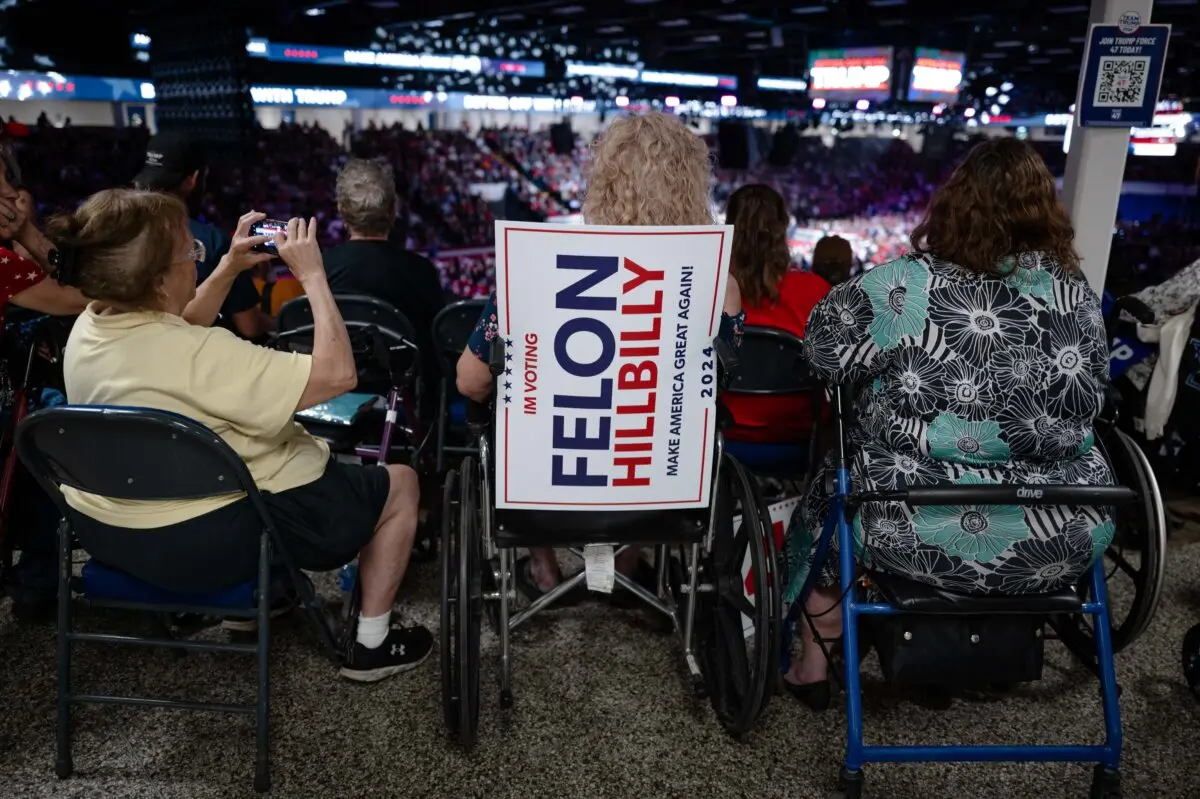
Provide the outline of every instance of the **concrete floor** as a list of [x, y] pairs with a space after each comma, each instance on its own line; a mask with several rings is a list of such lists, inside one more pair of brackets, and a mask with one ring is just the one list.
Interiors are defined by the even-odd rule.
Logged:
[[[596, 600], [534, 619], [515, 636], [515, 710], [502, 714], [494, 688], [497, 640], [486, 632], [480, 745], [468, 756], [446, 741], [436, 655], [417, 671], [374, 686], [346, 684], [316, 650], [297, 617], [275, 623], [273, 657], [273, 797], [825, 797], [834, 785], [844, 734], [845, 713], [838, 707], [816, 717], [786, 695], [773, 700], [757, 730], [739, 742], [724, 734], [707, 706], [691, 700], [674, 638], [657, 633], [646, 611], [617, 610]], [[52, 629], [18, 626], [3, 602], [0, 606], [0, 797], [117, 797], [200, 799], [252, 796], [253, 730], [250, 719], [88, 706], [76, 711], [75, 777], [61, 782], [54, 777], [54, 649]], [[1150, 630], [1118, 659], [1125, 733], [1125, 796], [1140, 799], [1200, 797], [1200, 704], [1187, 690], [1180, 673], [1180, 642], [1186, 629], [1200, 620], [1200, 543], [1178, 540], [1172, 544], [1164, 602]], [[875, 680], [866, 679], [866, 719], [868, 742], [1093, 742], [1102, 730], [1097, 684], [1051, 643], [1045, 679], [999, 701], [961, 701], [939, 714], [898, 699]], [[869, 767], [868, 795], [881, 799], [936, 799], [959, 796], [1052, 799], [1087, 796], [1090, 768], [1082, 765], [926, 765]], [[253, 664], [242, 656], [187, 655], [80, 645], [75, 661], [78, 687], [104, 686], [148, 694], [187, 695], [200, 686], [213, 699], [248, 701], [253, 691]], [[437, 630], [436, 565], [416, 567], [401, 596], [406, 615]], [[136, 623], [126, 618], [79, 613], [81, 626]]]

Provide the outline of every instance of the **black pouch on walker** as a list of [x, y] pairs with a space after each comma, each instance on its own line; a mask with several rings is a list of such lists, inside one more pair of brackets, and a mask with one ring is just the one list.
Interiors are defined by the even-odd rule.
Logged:
[[1041, 678], [1044, 656], [1043, 617], [1034, 615], [953, 615], [906, 614], [889, 616], [861, 616], [864, 629], [878, 652], [884, 677], [891, 684], [909, 686], [935, 685], [970, 688], [987, 687], [996, 684], [1034, 681]]

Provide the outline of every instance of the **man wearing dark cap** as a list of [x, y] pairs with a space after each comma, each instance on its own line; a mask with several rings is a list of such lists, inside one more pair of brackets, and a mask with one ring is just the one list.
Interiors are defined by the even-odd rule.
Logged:
[[[152, 137], [148, 143], [145, 164], [134, 180], [136, 188], [173, 194], [188, 204], [189, 222], [193, 237], [203, 246], [204, 259], [197, 262], [197, 285], [208, 279], [231, 246], [231, 236], [216, 226], [195, 220], [205, 191], [208, 170], [206, 153], [202, 144], [186, 134], [175, 132], [164, 132]], [[249, 271], [233, 276], [217, 323], [250, 340], [260, 339], [270, 328], [270, 321], [260, 309], [261, 298]]]

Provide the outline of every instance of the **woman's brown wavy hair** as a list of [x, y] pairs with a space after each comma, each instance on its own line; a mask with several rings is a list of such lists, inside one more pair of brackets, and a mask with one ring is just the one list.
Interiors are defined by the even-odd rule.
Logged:
[[924, 216], [911, 235], [912, 249], [940, 258], [977, 273], [1004, 277], [1016, 267], [1011, 258], [1023, 252], [1041, 251], [1054, 258], [1066, 272], [1078, 270], [1081, 261], [1074, 244], [1074, 230], [1066, 210], [1058, 200], [1055, 182], [1040, 156], [1024, 142], [1013, 138], [993, 139], [975, 147], [942, 187], [936, 191]]
[[774, 301], [779, 297], [779, 284], [792, 262], [787, 236], [789, 217], [785, 201], [774, 189], [762, 184], [752, 184], [741, 187], [732, 194], [726, 207], [726, 223], [735, 226], [731, 256], [730, 271], [740, 287], [744, 305], [756, 306], [767, 300]]

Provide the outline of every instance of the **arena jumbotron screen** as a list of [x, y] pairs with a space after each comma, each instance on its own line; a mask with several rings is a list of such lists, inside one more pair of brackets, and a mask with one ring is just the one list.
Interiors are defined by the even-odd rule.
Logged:
[[837, 101], [849, 101], [866, 100], [880, 102], [890, 99], [893, 56], [893, 49], [888, 47], [818, 50], [810, 52], [809, 65], [809, 93], [811, 97]]
[[965, 54], [928, 48], [916, 48], [915, 57], [907, 97], [910, 102], [954, 103], [957, 99], [963, 77]]

